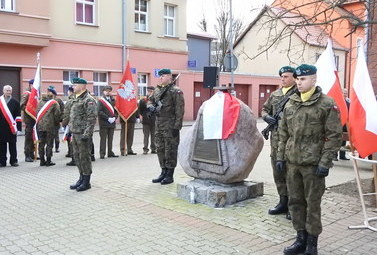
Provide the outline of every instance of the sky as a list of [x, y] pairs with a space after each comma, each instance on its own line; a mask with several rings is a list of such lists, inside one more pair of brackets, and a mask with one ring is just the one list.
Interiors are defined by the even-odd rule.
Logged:
[[[216, 20], [216, 14], [219, 10], [219, 0], [187, 0], [187, 32], [196, 33], [200, 33], [201, 29], [199, 28], [198, 24], [204, 15], [207, 22], [208, 32], [213, 35], [216, 35], [214, 27]], [[259, 12], [259, 11], [266, 3], [268, 4], [272, 2], [272, 0], [222, 0], [228, 3], [232, 1], [232, 5], [233, 17], [241, 18], [245, 26], [247, 26]]]

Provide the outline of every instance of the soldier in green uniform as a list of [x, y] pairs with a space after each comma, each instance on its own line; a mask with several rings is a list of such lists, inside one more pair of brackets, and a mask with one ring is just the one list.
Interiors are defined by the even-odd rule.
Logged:
[[59, 136], [60, 122], [62, 122], [62, 119], [64, 111], [64, 105], [63, 101], [59, 98], [57, 97], [57, 93], [54, 86], [49, 86], [47, 90], [48, 91], [47, 94], [55, 100], [56, 100], [59, 105], [60, 109], [61, 115], [59, 122], [56, 123], [55, 128], [54, 143], [55, 141], [55, 152], [59, 152], [60, 139]]
[[55, 129], [56, 125], [60, 122], [61, 115], [60, 108], [58, 103], [51, 94], [46, 94], [48, 95], [42, 97], [41, 101], [38, 103], [37, 110], [38, 113], [37, 118], [37, 130], [39, 142], [38, 150], [39, 154], [40, 162], [40, 166], [51, 166], [56, 165], [51, 160], [53, 153], [53, 145], [55, 134]]
[[33, 138], [33, 128], [35, 124], [35, 119], [33, 118], [25, 111], [29, 96], [31, 92], [31, 88], [34, 82], [34, 79], [28, 81], [29, 85], [29, 86], [27, 90], [23, 93], [21, 100], [21, 109], [22, 113], [23, 121], [25, 124], [25, 139], [24, 146], [25, 162], [33, 162], [35, 157], [34, 152], [35, 148]]
[[97, 115], [97, 110], [96, 101], [90, 94], [86, 88], [87, 80], [80, 78], [73, 78], [71, 81], [74, 87], [75, 98], [71, 101], [71, 105], [69, 111], [69, 128], [73, 135], [72, 140], [74, 159], [78, 167], [80, 175], [79, 180], [74, 184], [70, 186], [70, 189], [75, 189], [78, 191], [83, 191], [91, 188], [90, 179], [92, 173], [91, 152], [91, 139], [96, 121]]
[[72, 136], [72, 134], [68, 126], [69, 119], [70, 109], [72, 102], [75, 97], [74, 90], [72, 86], [71, 85], [68, 89], [68, 99], [64, 107], [64, 111], [62, 121], [62, 125], [66, 130], [65, 138], [67, 142], [68, 150], [66, 157], [70, 157], [71, 161], [65, 164], [68, 166], [76, 166], [73, 155]]
[[296, 241], [290, 246], [284, 249], [284, 254], [297, 254], [303, 252], [307, 255], [317, 254], [318, 235], [322, 232], [321, 215], [321, 199], [325, 189], [325, 178], [333, 165], [332, 161], [341, 144], [342, 138], [342, 128], [339, 115], [339, 111], [333, 99], [323, 94], [321, 88], [315, 85], [316, 81], [316, 67], [304, 64], [296, 68], [295, 75], [298, 92], [293, 94], [285, 107], [279, 128], [279, 140], [276, 167], [278, 171], [287, 171], [287, 183], [289, 198], [289, 210], [291, 214], [293, 226], [297, 233]]
[[296, 89], [295, 83], [295, 79], [293, 76], [295, 69], [289, 66], [284, 66], [279, 70], [279, 74], [281, 78], [281, 83], [282, 87], [273, 92], [264, 104], [262, 110], [261, 115], [264, 121], [270, 125], [274, 125], [274, 128], [272, 129], [270, 137], [271, 151], [270, 155], [271, 159], [271, 163], [273, 171], [274, 182], [275, 182], [280, 199], [278, 204], [273, 208], [268, 211], [269, 214], [274, 215], [287, 213], [287, 219], [290, 219], [290, 215], [288, 209], [288, 194], [286, 180], [286, 172], [277, 171], [276, 166], [276, 157], [278, 145], [278, 123], [280, 117], [276, 118], [277, 112], [278, 111], [284, 108], [283, 101], [294, 93]]
[[174, 181], [173, 176], [175, 168], [177, 164], [177, 154], [179, 142], [179, 135], [182, 124], [184, 112], [184, 101], [183, 92], [177, 87], [176, 87], [172, 81], [172, 74], [170, 69], [161, 69], [158, 73], [160, 76], [160, 84], [159, 84], [150, 98], [150, 103], [148, 107], [151, 112], [156, 112], [156, 141], [157, 153], [161, 169], [161, 173], [159, 177], [151, 181], [154, 183], [160, 183], [163, 185], [172, 183]]

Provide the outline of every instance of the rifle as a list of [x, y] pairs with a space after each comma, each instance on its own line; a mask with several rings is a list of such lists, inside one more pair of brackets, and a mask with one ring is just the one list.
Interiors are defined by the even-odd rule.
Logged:
[[283, 100], [278, 103], [278, 105], [277, 110], [273, 116], [274, 120], [275, 118], [276, 120], [274, 123], [270, 124], [264, 129], [261, 132], [266, 141], [267, 140], [269, 139], [269, 133], [275, 128], [277, 128], [278, 122], [280, 118], [280, 116], [283, 111], [286, 104], [289, 100], [290, 96], [298, 90], [296, 89], [295, 88], [290, 91], [291, 93], [288, 92], [283, 99]]

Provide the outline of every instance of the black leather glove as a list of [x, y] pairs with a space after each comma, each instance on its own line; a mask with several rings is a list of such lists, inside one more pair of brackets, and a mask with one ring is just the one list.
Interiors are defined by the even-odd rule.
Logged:
[[90, 139], [86, 136], [82, 136], [81, 139], [81, 141], [86, 142]]
[[276, 161], [276, 167], [277, 171], [282, 172], [286, 171], [286, 162], [284, 161]]
[[271, 116], [269, 115], [265, 115], [267, 116], [263, 117], [263, 120], [269, 124], [271, 125], [275, 124], [277, 120]]
[[173, 129], [172, 133], [173, 137], [178, 137], [179, 135], [180, 130], [178, 129]]
[[317, 175], [319, 177], [324, 177], [328, 176], [329, 172], [329, 169], [327, 168], [323, 168], [325, 167], [318, 166], [318, 168], [316, 170], [315, 175]]

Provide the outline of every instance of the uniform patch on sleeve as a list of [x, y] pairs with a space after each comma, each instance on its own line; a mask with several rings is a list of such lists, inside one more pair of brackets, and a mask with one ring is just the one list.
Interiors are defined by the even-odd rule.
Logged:
[[177, 90], [177, 94], [183, 94], [183, 91], [179, 90]]
[[338, 105], [335, 105], [331, 108], [337, 112], [340, 112], [338, 107], [336, 106]]
[[88, 102], [88, 105], [94, 105], [94, 102], [90, 102], [92, 101]]

